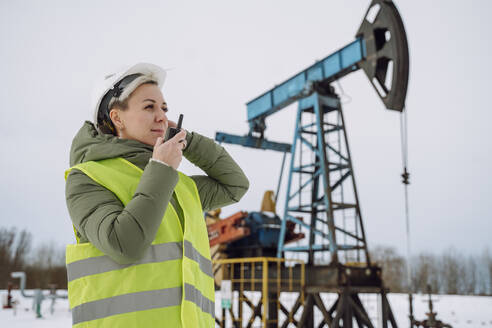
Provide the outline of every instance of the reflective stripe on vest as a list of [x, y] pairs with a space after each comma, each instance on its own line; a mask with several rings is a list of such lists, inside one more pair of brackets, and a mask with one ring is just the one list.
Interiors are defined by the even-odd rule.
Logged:
[[[179, 181], [175, 188], [178, 203], [181, 205], [185, 222], [184, 234], [175, 210], [169, 203], [160, 227], [153, 242], [142, 259], [132, 264], [120, 265], [89, 243], [85, 243], [67, 246], [67, 262], [69, 297], [74, 327], [130, 327], [141, 326], [164, 327], [214, 327], [214, 287], [207, 232], [196, 186], [191, 178], [179, 173]], [[126, 205], [132, 198], [143, 171], [126, 160], [119, 158], [83, 163], [67, 170], [65, 177], [74, 168], [79, 170], [101, 185], [110, 190]]]

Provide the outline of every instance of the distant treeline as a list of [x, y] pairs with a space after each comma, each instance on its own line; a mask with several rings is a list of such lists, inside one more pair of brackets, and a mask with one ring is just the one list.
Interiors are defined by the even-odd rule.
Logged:
[[[487, 248], [477, 255], [465, 255], [454, 248], [450, 248], [439, 254], [426, 253], [422, 252], [411, 257], [411, 288], [414, 293], [427, 293], [427, 284], [431, 287], [433, 293], [444, 294], [475, 295], [492, 295], [492, 255]], [[383, 269], [383, 280], [386, 286], [390, 288], [390, 292], [407, 292], [407, 278], [406, 259], [397, 252], [395, 248], [379, 246], [370, 251], [371, 260], [377, 262]]]
[[65, 259], [64, 248], [53, 243], [42, 244], [34, 249], [32, 246], [32, 234], [25, 230], [18, 231], [14, 228], [9, 229], [0, 227], [0, 289], [7, 289], [8, 282], [13, 282], [15, 287], [20, 285], [20, 280], [11, 278], [10, 273], [18, 271], [25, 271], [27, 277], [26, 288], [30, 289], [37, 288], [48, 289], [53, 284], [59, 289], [67, 289], [67, 277], [65, 265]]
[[[492, 295], [492, 255], [487, 248], [478, 255], [465, 255], [451, 247], [440, 254], [420, 253], [412, 257], [411, 261], [412, 277], [412, 288], [413, 292], [427, 293], [427, 285], [431, 286], [433, 293], [470, 295]], [[27, 289], [38, 288], [48, 289], [53, 283], [59, 289], [67, 289], [64, 247], [53, 243], [42, 244], [35, 248], [32, 247], [32, 235], [25, 230], [19, 231], [13, 228], [0, 228], [0, 289], [6, 289], [9, 281], [16, 285], [20, 282], [9, 277], [11, 272], [20, 271], [27, 272]], [[372, 249], [370, 253], [372, 261], [378, 263], [383, 269], [383, 279], [386, 286], [390, 288], [390, 292], [407, 292], [406, 259], [395, 250], [395, 248], [379, 246]]]

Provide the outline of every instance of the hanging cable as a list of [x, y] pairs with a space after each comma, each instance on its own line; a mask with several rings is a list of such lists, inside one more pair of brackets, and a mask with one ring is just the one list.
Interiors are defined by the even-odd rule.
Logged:
[[[351, 102], [352, 101], [352, 97], [345, 93], [345, 92], [339, 80], [340, 79], [336, 79], [335, 81], [341, 92], [341, 103], [343, 104], [347, 104]], [[345, 97], [345, 99], [342, 98]]]
[[407, 169], [408, 165], [408, 150], [407, 135], [408, 137], [407, 130], [407, 121], [406, 110], [404, 109], [400, 116], [400, 126], [401, 140], [402, 158], [402, 162], [404, 171], [403, 172], [401, 176], [402, 178], [402, 183], [406, 185], [410, 184], [409, 183], [409, 177], [410, 175]]
[[410, 173], [408, 171], [408, 133], [407, 112], [404, 108], [400, 116], [400, 128], [401, 140], [402, 160], [403, 172], [401, 175], [404, 186], [405, 215], [406, 223], [407, 261], [407, 278], [409, 301], [409, 311], [410, 327], [413, 328], [414, 319], [413, 316], [413, 300], [412, 291], [411, 268], [411, 254], [410, 231], [409, 203], [408, 198], [408, 189]]
[[402, 151], [402, 158], [403, 172], [401, 175], [404, 186], [405, 207], [406, 227], [407, 251], [407, 259], [408, 263], [407, 268], [409, 287], [410, 287], [410, 257], [410, 229], [409, 216], [408, 195], [408, 191], [409, 179], [410, 175], [408, 171], [408, 144], [407, 140], [408, 136], [406, 110], [403, 110], [400, 116], [401, 147]]

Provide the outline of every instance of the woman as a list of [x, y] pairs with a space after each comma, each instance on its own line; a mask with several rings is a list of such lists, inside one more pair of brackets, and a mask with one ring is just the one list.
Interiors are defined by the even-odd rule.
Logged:
[[[190, 134], [183, 130], [167, 141], [162, 140], [167, 129], [177, 125], [167, 118], [168, 108], [161, 91], [166, 72], [153, 64], [140, 63], [121, 72], [106, 77], [100, 92], [95, 95], [95, 123], [85, 122], [73, 141], [70, 154], [70, 168], [66, 173], [66, 200], [77, 238], [77, 245], [67, 245], [67, 266], [69, 285], [69, 298], [74, 327], [214, 327], [214, 291], [207, 232], [203, 217], [203, 212], [239, 201], [250, 185], [244, 173], [224, 149], [212, 140], [194, 132]], [[183, 155], [208, 174], [188, 177], [177, 171]]]

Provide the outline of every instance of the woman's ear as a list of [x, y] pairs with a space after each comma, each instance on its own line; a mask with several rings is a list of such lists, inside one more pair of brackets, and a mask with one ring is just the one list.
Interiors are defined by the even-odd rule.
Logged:
[[116, 130], [120, 131], [124, 129], [124, 124], [121, 118], [119, 109], [113, 108], [110, 112], [109, 114], [110, 118], [113, 123], [113, 125], [118, 129]]

